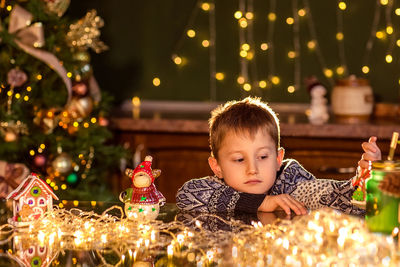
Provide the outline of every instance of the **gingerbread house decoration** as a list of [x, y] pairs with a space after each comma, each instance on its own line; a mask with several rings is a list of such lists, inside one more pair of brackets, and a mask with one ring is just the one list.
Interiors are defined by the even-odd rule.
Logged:
[[46, 211], [52, 210], [53, 202], [53, 198], [57, 200], [59, 199], [53, 192], [51, 188], [35, 174], [31, 173], [17, 188], [8, 195], [6, 199], [13, 199], [13, 217], [9, 219], [9, 223], [28, 223], [35, 220], [39, 219]]
[[14, 236], [13, 241], [13, 250], [8, 250], [7, 255], [12, 259], [16, 261], [20, 266], [29, 267], [35, 266], [42, 267], [48, 267], [52, 262], [58, 254], [58, 251], [53, 248], [49, 240], [47, 243], [39, 244], [39, 242], [34, 242], [30, 239], [19, 236]]

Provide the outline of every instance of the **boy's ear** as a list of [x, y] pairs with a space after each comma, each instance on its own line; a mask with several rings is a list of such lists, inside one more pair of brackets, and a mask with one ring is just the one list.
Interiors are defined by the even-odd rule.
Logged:
[[277, 152], [277, 161], [278, 165], [277, 163], [278, 167], [277, 170], [279, 170], [282, 164], [282, 162], [284, 158], [285, 151], [283, 147], [280, 147]]
[[215, 157], [209, 157], [208, 160], [209, 165], [212, 170], [214, 173], [218, 178], [222, 178], [222, 172], [220, 167]]

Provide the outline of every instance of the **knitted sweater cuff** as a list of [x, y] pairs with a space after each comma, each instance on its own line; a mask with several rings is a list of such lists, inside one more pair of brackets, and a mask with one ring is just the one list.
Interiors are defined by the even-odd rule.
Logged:
[[235, 211], [250, 213], [255, 213], [257, 212], [259, 207], [263, 201], [266, 195], [267, 194], [255, 194], [243, 193], [239, 193], [240, 196], [236, 204]]

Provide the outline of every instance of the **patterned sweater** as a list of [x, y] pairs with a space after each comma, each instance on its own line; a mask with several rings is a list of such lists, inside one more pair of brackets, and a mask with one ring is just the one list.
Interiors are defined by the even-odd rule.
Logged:
[[223, 180], [213, 176], [208, 176], [203, 178], [187, 181], [178, 191], [176, 197], [177, 205], [181, 210], [193, 212], [247, 212], [252, 213], [256, 212], [263, 201], [266, 195], [272, 195], [287, 194], [304, 204], [307, 209], [317, 209], [323, 207], [330, 207], [348, 214], [359, 215], [364, 215], [365, 211], [354, 206], [350, 203], [352, 195], [356, 188], [352, 186], [351, 180], [341, 181], [322, 179], [317, 179], [295, 160], [291, 159], [286, 159], [277, 173], [277, 177], [274, 184], [267, 194], [251, 194], [247, 193], [239, 192], [226, 184]]

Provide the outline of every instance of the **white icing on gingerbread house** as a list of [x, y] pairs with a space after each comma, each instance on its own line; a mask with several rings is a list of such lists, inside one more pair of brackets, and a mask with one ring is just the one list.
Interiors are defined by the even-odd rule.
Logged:
[[17, 188], [8, 195], [6, 199], [13, 199], [13, 215], [12, 222], [26, 222], [33, 221], [38, 219], [47, 211], [52, 210], [53, 202], [53, 198], [57, 200], [59, 199], [53, 192], [51, 188], [35, 174], [31, 173]]

